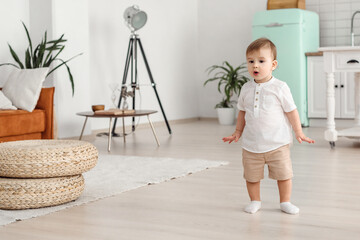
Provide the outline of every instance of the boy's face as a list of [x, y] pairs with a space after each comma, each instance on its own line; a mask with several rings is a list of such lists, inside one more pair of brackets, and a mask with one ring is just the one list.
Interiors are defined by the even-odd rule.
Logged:
[[257, 82], [262, 83], [260, 82], [265, 82], [271, 79], [272, 75], [272, 71], [276, 69], [277, 64], [277, 60], [273, 60], [273, 57], [271, 49], [266, 47], [263, 47], [258, 50], [251, 52], [247, 55], [247, 63], [248, 71], [250, 74], [256, 81]]

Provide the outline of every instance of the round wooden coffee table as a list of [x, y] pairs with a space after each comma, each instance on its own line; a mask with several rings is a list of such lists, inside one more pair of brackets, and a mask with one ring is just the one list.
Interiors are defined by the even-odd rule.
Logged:
[[119, 114], [113, 115], [115, 114], [108, 114], [110, 115], [104, 114], [100, 115], [94, 114], [95, 113], [90, 111], [86, 112], [81, 112], [77, 113], [77, 115], [86, 117], [84, 123], [79, 140], [81, 140], [83, 135], [83, 134], [87, 121], [88, 118], [109, 118], [109, 122], [108, 141], [108, 150], [110, 153], [111, 147], [111, 136], [112, 138], [111, 127], [113, 118], [122, 118], [123, 132], [123, 136], [124, 142], [126, 142], [125, 133], [125, 129], [124, 118], [127, 117], [132, 117], [147, 116], [147, 118], [158, 146], [160, 146], [154, 127], [149, 117], [150, 114], [154, 114], [158, 111], [152, 110], [135, 110], [135, 112], [133, 113]]

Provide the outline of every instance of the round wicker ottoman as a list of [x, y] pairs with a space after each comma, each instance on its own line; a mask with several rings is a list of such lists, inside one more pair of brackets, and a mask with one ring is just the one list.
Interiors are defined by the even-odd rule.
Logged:
[[98, 157], [98, 152], [95, 146], [85, 141], [71, 140], [27, 140], [23, 141], [19, 141], [0, 143], [0, 177], [23, 178], [43, 178], [65, 176], [71, 176], [80, 174], [89, 170], [96, 165]]
[[84, 188], [84, 179], [82, 175], [52, 178], [28, 179], [22, 179], [0, 178], [0, 208], [9, 210], [22, 209], [37, 208], [58, 205], [77, 199], [81, 194]]

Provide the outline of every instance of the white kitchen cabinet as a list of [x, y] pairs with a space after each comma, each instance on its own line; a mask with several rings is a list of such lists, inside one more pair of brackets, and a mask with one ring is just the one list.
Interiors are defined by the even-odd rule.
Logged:
[[[326, 73], [326, 78], [327, 86], [326, 90], [327, 100], [327, 115], [326, 128], [324, 135], [325, 140], [329, 141], [331, 148], [335, 148], [335, 141], [337, 141], [338, 137], [344, 137], [360, 140], [360, 46], [339, 46], [335, 47], [323, 47], [318, 50], [323, 52], [324, 64], [324, 70]], [[347, 75], [341, 74], [340, 77], [340, 82], [345, 84], [347, 80], [354, 83], [353, 87], [344, 85], [342, 89], [348, 89], [348, 91], [340, 91], [341, 94], [348, 94], [350, 90], [354, 89], [354, 106], [355, 106], [353, 127], [351, 128], [343, 129], [339, 131], [336, 130], [335, 113], [335, 108], [336, 98], [334, 86], [335, 84], [335, 72], [347, 73], [348, 72], [354, 75]], [[341, 113], [351, 114], [351, 106], [343, 106], [349, 101], [347, 101], [351, 96], [346, 95], [341, 98], [341, 107], [343, 107]], [[351, 76], [355, 77], [350, 80]]]
[[[308, 95], [308, 118], [326, 118], [326, 88], [327, 90], [326, 81], [326, 75], [324, 71], [324, 62], [322, 56], [307, 56], [307, 73]], [[335, 118], [344, 119], [350, 119], [354, 118], [355, 114], [355, 104], [354, 86], [355, 88], [354, 79], [354, 73], [350, 72], [336, 72], [335, 75], [334, 87], [335, 89]]]
[[342, 72], [340, 76], [340, 100], [341, 104], [340, 107], [340, 118], [352, 118], [352, 120], [355, 116], [355, 88], [354, 73], [352, 72]]

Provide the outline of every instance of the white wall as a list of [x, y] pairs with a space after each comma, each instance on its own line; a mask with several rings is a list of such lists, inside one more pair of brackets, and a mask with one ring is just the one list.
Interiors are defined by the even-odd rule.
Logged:
[[[53, 35], [53, 31], [52, 22], [53, 24], [52, 15], [52, 1], [46, 0], [31, 0], [29, 3], [29, 7], [30, 19], [29, 26], [27, 26], [32, 41], [33, 47], [35, 46], [43, 40], [45, 32], [46, 30], [48, 39], [52, 40], [54, 36]], [[54, 87], [54, 75], [50, 74], [45, 80], [43, 85], [46, 87]], [[39, 15], [39, 9], [43, 10]]]
[[[24, 60], [24, 54], [25, 50], [28, 45], [28, 41], [26, 37], [26, 34], [21, 21], [28, 25], [29, 23], [29, 0], [2, 0], [0, 10], [0, 27], [1, 31], [0, 38], [0, 63], [7, 63], [5, 62], [15, 63], [11, 55], [9, 50], [8, 43], [9, 43], [22, 61]], [[8, 74], [15, 68], [11, 66], [2, 66], [0, 69], [0, 86], [4, 86], [3, 85], [7, 79]]]
[[[46, 0], [30, 0], [29, 4], [30, 22], [28, 28], [30, 32], [33, 44], [38, 43], [43, 39], [45, 31], [47, 31], [47, 35], [51, 38], [53, 36], [52, 25], [52, 1]], [[41, 8], [41, 14], [38, 13]]]
[[[75, 1], [69, 0], [52, 0], [52, 25], [53, 39], [58, 39], [61, 35], [65, 33], [64, 38], [67, 39], [66, 46], [60, 56], [61, 59], [65, 61], [78, 54], [83, 52], [83, 55], [79, 56], [68, 63], [74, 78], [75, 88], [75, 93], [72, 97], [71, 85], [65, 65], [54, 72], [55, 100], [55, 107], [58, 125], [58, 138], [79, 136], [84, 119], [76, 114], [78, 112], [89, 110], [90, 100], [90, 84], [91, 84], [89, 72], [89, 31], [88, 8], [88, 0], [79, 0]], [[90, 122], [84, 134], [90, 133], [91, 127]]]
[[[130, 31], [124, 24], [123, 14], [126, 8], [135, 4], [147, 13], [148, 20], [145, 26], [138, 31], [160, 98], [168, 120], [198, 117], [197, 98], [197, 64], [197, 2], [192, 0], [145, 0], [131, 1], [103, 0], [105, 1], [91, 0], [89, 4], [90, 44], [90, 54], [91, 104], [105, 104], [106, 108], [113, 107], [110, 100], [111, 94], [110, 83], [117, 83], [121, 85], [130, 35]], [[149, 86], [141, 86], [140, 90], [141, 96], [141, 107], [137, 91], [136, 109], [154, 109], [160, 111], [152, 117], [152, 121], [164, 121], [153, 88]], [[137, 83], [149, 85], [150, 81], [138, 48], [138, 69], [139, 79]], [[94, 119], [93, 124], [93, 129], [102, 129], [108, 125], [107, 120]], [[130, 83], [130, 71], [127, 82]]]
[[215, 65], [221, 65], [223, 61], [227, 61], [231, 64], [237, 66], [246, 61], [245, 52], [252, 39], [251, 36], [251, 25], [254, 12], [266, 10], [267, 0], [253, 0], [250, 5], [249, 2], [244, 0], [198, 0], [198, 34], [199, 58], [197, 76], [199, 112], [200, 117], [216, 117], [215, 105], [222, 100], [222, 95], [217, 92], [217, 83], [210, 83], [203, 87], [204, 81], [210, 77], [204, 71], [210, 66]]

